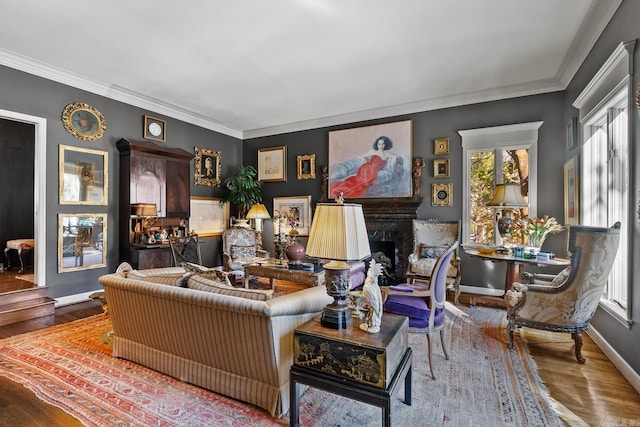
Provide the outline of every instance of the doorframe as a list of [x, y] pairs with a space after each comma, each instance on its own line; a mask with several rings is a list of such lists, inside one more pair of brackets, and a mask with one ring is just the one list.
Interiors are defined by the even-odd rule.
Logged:
[[46, 150], [47, 120], [46, 118], [0, 109], [0, 118], [34, 125], [35, 129], [34, 183], [34, 230], [36, 245], [34, 249], [34, 272], [35, 282], [37, 286], [45, 286], [46, 282], [46, 181], [47, 174], [46, 169]]

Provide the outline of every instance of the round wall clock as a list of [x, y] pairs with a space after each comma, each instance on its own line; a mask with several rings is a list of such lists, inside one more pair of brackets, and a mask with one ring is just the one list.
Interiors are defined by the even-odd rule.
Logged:
[[89, 141], [94, 141], [102, 137], [106, 127], [105, 121], [101, 113], [91, 105], [84, 103], [75, 102], [67, 105], [63, 111], [62, 116], [63, 125], [68, 132], [78, 139]]

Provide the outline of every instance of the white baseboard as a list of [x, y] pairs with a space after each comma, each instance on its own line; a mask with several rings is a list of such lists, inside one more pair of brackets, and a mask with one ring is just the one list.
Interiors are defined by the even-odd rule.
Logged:
[[587, 333], [623, 376], [639, 394], [640, 392], [640, 375], [616, 352], [596, 329], [592, 326], [590, 326]]
[[460, 285], [460, 291], [463, 293], [468, 293], [472, 294], [489, 296], [502, 297], [504, 296], [504, 290], [487, 288], [465, 285]]
[[72, 304], [88, 301], [90, 300], [89, 295], [90, 295], [101, 290], [94, 290], [96, 291], [91, 291], [79, 294], [72, 295], [61, 297], [53, 298], [56, 300], [55, 307], [59, 307]]

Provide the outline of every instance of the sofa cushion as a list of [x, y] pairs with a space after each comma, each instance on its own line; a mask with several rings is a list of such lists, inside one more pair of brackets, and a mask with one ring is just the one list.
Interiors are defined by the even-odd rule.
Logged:
[[180, 272], [168, 272], [166, 273], [156, 272], [149, 274], [142, 270], [131, 270], [126, 272], [126, 277], [141, 280], [148, 282], [184, 287], [185, 285], [185, 281], [190, 273]]
[[231, 296], [260, 301], [266, 301], [272, 298], [274, 291], [272, 290], [260, 290], [235, 288], [221, 281], [211, 279], [194, 273], [187, 281], [187, 288], [208, 292]]
[[233, 245], [231, 248], [231, 258], [236, 259], [251, 258], [256, 256], [256, 246], [245, 246]]
[[229, 278], [229, 272], [225, 272], [218, 268], [210, 268], [193, 263], [185, 262], [181, 264], [185, 271], [193, 273], [205, 278], [224, 283], [229, 287], [233, 287]]

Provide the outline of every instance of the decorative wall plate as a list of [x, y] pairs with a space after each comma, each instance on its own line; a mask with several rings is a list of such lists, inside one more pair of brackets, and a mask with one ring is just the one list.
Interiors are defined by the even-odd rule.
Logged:
[[106, 127], [105, 121], [101, 113], [91, 105], [84, 103], [75, 102], [67, 105], [62, 114], [62, 119], [65, 129], [75, 137], [82, 140], [89, 141], [94, 141], [102, 137]]

